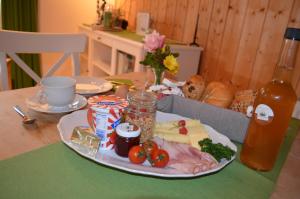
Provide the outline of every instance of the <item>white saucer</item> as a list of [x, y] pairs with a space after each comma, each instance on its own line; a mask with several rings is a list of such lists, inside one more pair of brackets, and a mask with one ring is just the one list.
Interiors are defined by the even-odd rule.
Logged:
[[100, 78], [91, 77], [75, 76], [77, 77], [73, 77], [76, 81], [76, 93], [84, 95], [89, 95], [107, 92], [113, 88], [113, 85], [109, 82], [105, 80]]
[[60, 107], [52, 106], [46, 103], [41, 103], [39, 98], [37, 97], [39, 96], [34, 96], [26, 99], [26, 103], [28, 107], [29, 108], [39, 112], [48, 113], [66, 113], [81, 109], [81, 108], [85, 107], [87, 103], [87, 99], [83, 96], [76, 94], [74, 101], [70, 104], [66, 106]]

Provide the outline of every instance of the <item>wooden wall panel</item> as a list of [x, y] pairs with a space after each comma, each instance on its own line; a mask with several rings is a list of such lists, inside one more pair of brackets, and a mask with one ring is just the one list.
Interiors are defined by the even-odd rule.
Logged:
[[246, 7], [247, 7], [248, 0], [231, 0], [228, 6], [228, 11], [226, 23], [220, 51], [218, 59], [218, 64], [216, 65], [213, 80], [219, 80], [223, 81], [230, 80], [233, 73], [234, 68], [238, 50], [240, 40], [244, 21]]
[[172, 34], [172, 38], [176, 40], [182, 41], [183, 37], [184, 29], [185, 22], [188, 23], [190, 22], [186, 21], [187, 11], [187, 5], [188, 1], [186, 0], [177, 0], [176, 7], [174, 22], [174, 27]]
[[244, 25], [242, 32], [242, 36], [239, 44], [238, 51], [235, 64], [234, 69], [232, 76], [232, 83], [239, 88], [247, 88], [250, 82], [252, 71], [256, 56], [256, 54], [260, 40], [261, 34], [262, 34], [263, 24], [264, 23], [269, 0], [249, 0], [248, 3]]
[[295, 0], [294, 2], [293, 9], [291, 13], [290, 19], [289, 22], [289, 27], [294, 27], [299, 28], [300, 26], [300, 0]]
[[186, 43], [192, 43], [193, 41], [195, 31], [197, 23], [197, 18], [200, 1], [198, 0], [188, 0], [187, 11], [183, 32], [183, 36], [182, 41]]
[[130, 8], [129, 12], [130, 12], [128, 15], [128, 23], [129, 29], [134, 30], [136, 25], [136, 17], [134, 16], [137, 16], [130, 13], [137, 13], [137, 1], [140, 1], [138, 0], [131, 0], [130, 3]]
[[166, 15], [167, 9], [167, 0], [159, 0], [159, 7], [156, 7], [156, 9], [154, 3], [153, 5], [154, 9], [158, 10], [157, 11], [157, 20], [156, 20], [157, 22], [154, 27], [156, 27], [157, 31], [160, 32], [164, 32], [165, 30], [166, 23], [165, 22]]
[[116, 5], [121, 8], [122, 8], [121, 11], [122, 14], [123, 12], [124, 18], [126, 18], [128, 21], [129, 19], [130, 14], [131, 16], [131, 0], [120, 0], [116, 2]]
[[293, 0], [277, 1], [279, 0], [270, 0], [266, 18], [263, 29], [262, 35], [260, 40], [259, 47], [257, 53], [250, 83], [250, 88], [255, 88], [260, 87], [271, 79], [278, 59], [285, 30], [287, 26], [289, 18], [293, 3]]
[[[167, 3], [167, 10], [165, 18], [165, 22], [166, 26], [165, 27], [165, 31], [163, 32], [168, 38], [172, 38], [172, 34], [174, 27], [175, 22], [176, 6], [177, 1], [175, 0], [172, 1], [168, 0]], [[151, 27], [154, 28], [156, 27]]]
[[161, 5], [159, 2], [159, 0], [151, 0], [150, 8], [151, 18], [151, 27], [157, 29], [158, 27], [158, 15], [160, 11], [159, 9], [159, 5], [160, 7]]
[[[201, 0], [200, 3], [198, 11], [199, 17], [198, 27], [197, 34], [197, 43], [205, 49], [207, 45], [207, 41], [210, 24], [214, 2], [213, 0]], [[204, 50], [202, 53], [202, 58], [206, 56], [206, 50]], [[199, 67], [199, 72], [203, 73], [203, 68]], [[199, 64], [203, 63], [203, 59], [201, 59]]]
[[223, 36], [225, 28], [226, 19], [227, 17], [229, 4], [229, 0], [219, 0], [214, 2], [213, 11], [210, 22], [210, 24], [207, 41], [207, 45], [205, 49], [206, 53], [204, 57], [201, 59], [203, 59], [202, 66], [202, 72], [205, 76], [205, 78], [208, 82], [214, 80], [216, 70], [218, 63], [218, 58], [220, 54], [220, 47], [222, 43]]
[[[197, 43], [204, 48], [199, 67], [199, 73], [204, 76], [209, 81], [215, 80], [230, 81], [240, 89], [258, 88], [271, 79], [279, 55], [284, 32], [287, 26], [300, 28], [300, 0], [194, 0], [116, 0], [121, 9], [125, 14], [125, 18], [128, 19], [131, 30], [135, 30], [136, 13], [141, 11], [150, 13], [152, 21], [152, 28], [157, 30], [169, 38], [174, 39], [188, 43], [192, 43], [196, 24], [198, 27], [197, 38]], [[300, 50], [299, 50], [294, 73], [292, 83], [300, 98]], [[196, 23], [197, 15], [199, 15], [199, 21], [198, 25]]]

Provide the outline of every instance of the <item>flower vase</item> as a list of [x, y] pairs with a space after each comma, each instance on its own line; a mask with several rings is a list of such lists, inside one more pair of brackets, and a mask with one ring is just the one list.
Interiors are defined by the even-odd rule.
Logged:
[[154, 85], [161, 85], [164, 78], [164, 73], [166, 72], [162, 69], [160, 69], [152, 68], [152, 70], [154, 74]]

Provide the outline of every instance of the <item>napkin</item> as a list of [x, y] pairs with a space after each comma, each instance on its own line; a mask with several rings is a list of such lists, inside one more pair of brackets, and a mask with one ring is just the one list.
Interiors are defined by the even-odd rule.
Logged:
[[159, 111], [181, 115], [188, 118], [200, 120], [204, 124], [206, 124], [212, 127], [220, 133], [224, 134], [230, 139], [241, 143], [243, 142], [248, 128], [249, 120], [244, 114], [227, 109], [221, 108], [204, 103], [174, 95], [170, 95], [162, 98], [157, 102], [157, 108]]
[[149, 87], [148, 91], [161, 93], [165, 95], [173, 95], [184, 96], [184, 95], [180, 87], [181, 87], [186, 83], [184, 82], [173, 82], [165, 78], [164, 78], [161, 85], [153, 85]]

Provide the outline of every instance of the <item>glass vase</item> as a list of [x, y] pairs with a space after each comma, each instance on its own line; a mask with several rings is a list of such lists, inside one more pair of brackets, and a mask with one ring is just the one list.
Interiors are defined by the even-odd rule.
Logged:
[[152, 68], [152, 71], [154, 75], [154, 85], [161, 85], [164, 78], [164, 73], [165, 73], [164, 69], [162, 69]]

